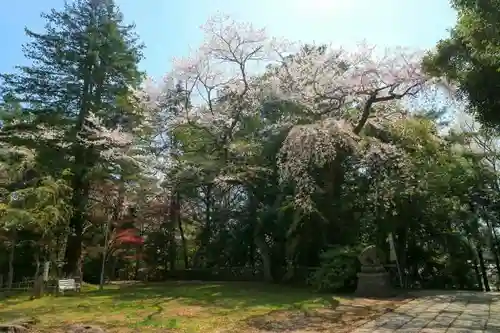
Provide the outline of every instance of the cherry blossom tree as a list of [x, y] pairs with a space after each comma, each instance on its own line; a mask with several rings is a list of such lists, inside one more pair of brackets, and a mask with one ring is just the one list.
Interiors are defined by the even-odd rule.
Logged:
[[[189, 162], [189, 146], [178, 152], [183, 158], [173, 158], [172, 154], [163, 155], [160, 161], [170, 169], [177, 167], [183, 174], [199, 175], [212, 190], [214, 186], [224, 193], [218, 201], [226, 203], [232, 188], [236, 192], [261, 174], [274, 172], [256, 161], [270, 137], [269, 131], [288, 133], [278, 156], [278, 167], [283, 185], [292, 182], [295, 186], [295, 204], [306, 211], [312, 208], [311, 194], [319, 191], [310, 167], [317, 168], [340, 164], [349, 156], [355, 156], [361, 165], [382, 165], [392, 157], [395, 164], [403, 164], [405, 158], [398, 149], [380, 138], [387, 123], [406, 117], [404, 102], [415, 97], [431, 83], [420, 71], [420, 53], [399, 48], [382, 52], [362, 42], [355, 51], [327, 46], [305, 45], [269, 37], [265, 30], [233, 21], [227, 16], [219, 15], [210, 19], [202, 28], [206, 40], [188, 57], [175, 60], [172, 70], [160, 84], [150, 81], [146, 82], [140, 98], [149, 112], [150, 121], [156, 132], [155, 146], [172, 148], [170, 138], [179, 128], [197, 131], [197, 138], [204, 138], [205, 163], [200, 161], [200, 151], [196, 152], [196, 162]], [[258, 246], [264, 263], [268, 260], [265, 241], [261, 241]], [[256, 225], [254, 233], [260, 235], [263, 225]], [[336, 176], [334, 181], [342, 183], [342, 176]], [[250, 194], [254, 189], [250, 186], [245, 190]], [[290, 243], [292, 254], [294, 241], [292, 236]], [[290, 231], [298, 226], [292, 224]], [[213, 173], [207, 176], [207, 170]]]
[[263, 29], [256, 29], [250, 24], [238, 23], [223, 15], [217, 15], [208, 20], [206, 24], [201, 27], [205, 35], [205, 40], [199, 48], [189, 57], [175, 60], [173, 70], [169, 76], [178, 83], [178, 88], [184, 96], [183, 103], [178, 104], [180, 111], [178, 121], [203, 130], [212, 138], [217, 146], [223, 147], [227, 150], [235, 132], [239, 131], [244, 117], [258, 112], [259, 104], [258, 96], [260, 92], [256, 83], [255, 72], [264, 69], [266, 64], [278, 58], [272, 59], [273, 54], [270, 41]]
[[[284, 180], [293, 179], [297, 187], [297, 202], [306, 207], [310, 204], [309, 196], [316, 191], [316, 185], [309, 172], [311, 164], [319, 168], [336, 160], [340, 153], [354, 154], [365, 146], [360, 143], [364, 141], [362, 132], [371, 117], [370, 126], [379, 127], [389, 120], [405, 117], [404, 107], [400, 103], [406, 99], [416, 96], [429, 81], [422, 73], [419, 66], [420, 54], [398, 49], [387, 52], [382, 56], [375, 54], [375, 49], [362, 43], [356, 51], [337, 49], [310, 48], [288, 59], [284, 60], [273, 79], [276, 83], [278, 94], [293, 101], [309, 113], [316, 115], [318, 120], [309, 124], [292, 127], [282, 147], [280, 158], [282, 176]], [[381, 159], [394, 158], [393, 149], [378, 141], [371, 141], [369, 152], [365, 151], [361, 155], [368, 159], [374, 153], [378, 151]]]
[[[328, 46], [302, 45], [268, 37], [264, 29], [256, 29], [252, 25], [235, 22], [226, 16], [219, 15], [210, 19], [202, 28], [206, 39], [191, 57], [176, 60], [169, 80], [177, 82], [177, 92], [183, 96], [176, 105], [179, 111], [177, 121], [202, 130], [213, 139], [214, 145], [223, 151], [222, 160], [227, 160], [230, 153], [242, 154], [241, 145], [233, 145], [232, 141], [244, 122], [245, 117], [261, 115], [262, 104], [292, 104], [301, 111], [295, 115], [281, 112], [279, 106], [273, 110], [280, 122], [271, 125], [278, 128], [289, 128], [289, 134], [282, 146], [279, 164], [283, 180], [292, 179], [296, 182], [298, 193], [308, 194], [315, 186], [307, 172], [310, 163], [320, 166], [335, 159], [339, 151], [354, 151], [359, 148], [363, 130], [367, 125], [380, 126], [385, 120], [405, 117], [405, 109], [402, 105], [405, 101], [416, 96], [427, 86], [433, 83], [422, 72], [420, 66], [422, 53], [400, 48], [380, 52], [374, 47], [361, 43], [355, 51]], [[304, 117], [308, 117], [308, 123], [304, 125]]]

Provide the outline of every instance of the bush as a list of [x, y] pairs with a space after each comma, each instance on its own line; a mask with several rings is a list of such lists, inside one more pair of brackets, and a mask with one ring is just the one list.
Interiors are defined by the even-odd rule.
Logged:
[[309, 277], [309, 282], [317, 291], [345, 291], [354, 289], [356, 285], [357, 279], [356, 275], [359, 270], [360, 266], [358, 259], [360, 251], [360, 247], [344, 246], [336, 246], [326, 251], [321, 254], [321, 262], [320, 267]]

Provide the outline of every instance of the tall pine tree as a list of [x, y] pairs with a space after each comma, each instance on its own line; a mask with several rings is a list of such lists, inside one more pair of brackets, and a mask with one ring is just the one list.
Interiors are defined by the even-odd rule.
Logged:
[[[60, 172], [64, 169], [71, 169], [72, 213], [66, 251], [64, 272], [68, 275], [80, 275], [79, 262], [82, 252], [82, 238], [90, 187], [90, 171], [102, 162], [103, 158], [96, 146], [85, 143], [95, 139], [95, 132], [104, 129], [108, 132], [119, 127], [127, 129], [133, 128], [137, 120], [130, 102], [131, 90], [139, 85], [143, 77], [137, 66], [142, 56], [142, 47], [133, 31], [135, 26], [124, 23], [122, 14], [112, 0], [76, 0], [70, 3], [66, 2], [62, 11], [54, 10], [41, 16], [46, 20], [45, 32], [39, 33], [26, 29], [26, 34], [32, 40], [22, 48], [25, 55], [32, 63], [28, 66], [20, 66], [15, 74], [1, 75], [2, 94], [20, 102], [29, 121], [3, 129], [3, 138], [11, 144], [30, 146], [38, 150], [39, 162], [50, 173]], [[96, 129], [95, 119], [94, 115], [102, 120]]]

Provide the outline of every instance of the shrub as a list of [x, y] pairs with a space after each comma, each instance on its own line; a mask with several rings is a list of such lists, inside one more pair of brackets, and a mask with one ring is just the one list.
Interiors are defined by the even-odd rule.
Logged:
[[344, 246], [336, 246], [329, 249], [321, 254], [321, 262], [320, 267], [309, 277], [309, 282], [317, 291], [343, 291], [352, 289], [356, 286], [357, 278], [356, 274], [359, 270], [360, 265], [358, 259], [360, 251], [360, 247]]

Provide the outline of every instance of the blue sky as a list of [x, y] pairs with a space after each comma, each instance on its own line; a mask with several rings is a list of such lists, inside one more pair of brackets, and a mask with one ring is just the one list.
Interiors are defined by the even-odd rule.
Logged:
[[[198, 27], [212, 14], [219, 11], [229, 14], [236, 19], [252, 22], [259, 27], [266, 27], [270, 34], [293, 40], [325, 42], [348, 46], [365, 39], [371, 44], [383, 46], [394, 46], [399, 45], [420, 48], [431, 48], [439, 38], [445, 37], [448, 29], [454, 24], [455, 16], [447, 1], [439, 0], [259, 0], [244, 1], [221, 0], [116, 0], [128, 21], [134, 21], [137, 26], [137, 31], [147, 48], [145, 52], [146, 59], [140, 64], [152, 77], [161, 77], [169, 70], [172, 57], [185, 56], [191, 47], [195, 47], [203, 38]], [[9, 72], [17, 64], [25, 63], [20, 47], [26, 40], [23, 29], [26, 26], [35, 31], [42, 29], [44, 21], [39, 18], [40, 12], [47, 11], [51, 8], [61, 8], [64, 0], [16, 0], [0, 2], [0, 41], [2, 48], [0, 55], [0, 72]]]

